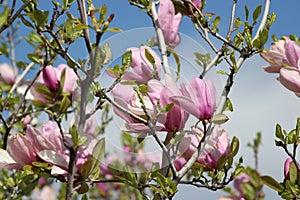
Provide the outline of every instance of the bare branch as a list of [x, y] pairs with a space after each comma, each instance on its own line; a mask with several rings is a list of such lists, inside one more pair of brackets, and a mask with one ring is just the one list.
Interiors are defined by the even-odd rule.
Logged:
[[163, 69], [165, 74], [171, 74], [171, 72], [169, 68], [168, 60], [167, 55], [167, 50], [162, 29], [160, 27], [158, 20], [158, 15], [156, 10], [155, 3], [152, 3], [151, 11], [151, 15], [154, 25], [157, 35], [159, 45], [160, 53], [161, 51], [162, 63]]
[[[86, 8], [85, 0], [77, 0], [78, 6], [78, 8], [80, 12], [81, 20], [84, 25], [88, 25], [87, 13]], [[84, 32], [84, 38], [87, 49], [89, 53], [92, 51], [92, 47], [91, 46], [89, 33], [88, 28], [86, 28], [82, 31]]]

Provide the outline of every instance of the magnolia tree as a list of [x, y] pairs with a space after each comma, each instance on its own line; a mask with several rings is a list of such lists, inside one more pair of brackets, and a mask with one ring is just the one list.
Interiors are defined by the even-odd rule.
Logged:
[[[239, 139], [225, 130], [223, 124], [229, 119], [225, 114], [234, 110], [228, 96], [237, 74], [245, 61], [257, 53], [271, 65], [264, 68], [266, 72], [279, 74], [278, 81], [287, 89], [300, 96], [300, 73], [299, 69], [300, 47], [298, 38], [294, 36], [273, 37], [274, 42], [269, 50], [265, 48], [270, 28], [277, 15], [269, 13], [270, 0], [252, 10], [245, 6], [244, 13], [236, 14], [237, 0], [233, 0], [229, 25], [226, 36], [219, 33], [220, 16], [207, 10], [205, 0], [129, 0], [128, 4], [140, 10], [152, 20], [152, 31], [156, 34], [137, 45], [127, 46], [120, 58], [116, 58], [109, 42], [104, 43], [102, 37], [110, 32], [121, 32], [120, 28], [110, 27], [116, 13], [111, 14], [107, 6], [88, 0], [69, 0], [47, 2], [47, 6], [38, 0], [2, 1], [0, 19], [1, 44], [0, 85], [0, 130], [1, 134], [0, 165], [0, 199], [21, 199], [25, 198], [52, 199], [172, 199], [178, 191], [177, 187], [182, 184], [214, 191], [222, 189], [228, 193], [218, 199], [264, 199], [263, 185], [278, 192], [278, 196], [284, 199], [300, 199], [300, 168], [296, 155], [299, 142], [300, 117], [294, 130], [288, 131], [276, 124], [275, 145], [284, 151], [288, 158], [282, 161], [284, 168], [284, 179], [279, 180], [261, 173], [257, 167], [245, 166], [242, 157], [236, 157], [239, 150]], [[183, 41], [183, 36], [178, 32], [183, 18], [187, 18], [210, 49], [211, 53], [201, 51], [193, 52], [198, 71], [189, 73], [177, 51]], [[209, 77], [216, 72], [227, 79], [218, 92], [215, 80]], [[259, 133], [251, 145], [257, 160], [258, 148], [262, 140]], [[21, 42], [20, 38], [26, 40], [28, 48], [18, 50], [22, 55], [16, 53], [16, 45]], [[120, 141], [106, 141], [111, 132], [118, 133]], [[112, 151], [114, 143], [119, 143], [122, 147]], [[149, 142], [158, 148], [149, 151]], [[220, 64], [227, 67], [221, 70], [216, 70]]]

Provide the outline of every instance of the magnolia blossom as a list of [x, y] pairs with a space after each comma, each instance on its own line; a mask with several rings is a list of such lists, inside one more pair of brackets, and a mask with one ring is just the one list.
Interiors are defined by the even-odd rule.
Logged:
[[[41, 151], [47, 150], [55, 152], [58, 154], [63, 154], [63, 147], [62, 138], [60, 133], [53, 122], [50, 121], [42, 127], [42, 131], [37, 130], [30, 125], [27, 125], [26, 132], [26, 136], [19, 134], [12, 135], [8, 140], [8, 147], [9, 151], [6, 151], [0, 148], [0, 158], [1, 156], [0, 166], [1, 168], [16, 169], [22, 169], [26, 165], [31, 165], [31, 163], [39, 160], [39, 155]], [[63, 161], [60, 166], [67, 164], [65, 160]]]
[[294, 92], [299, 96], [300, 92], [300, 67], [299, 63], [300, 53], [300, 45], [294, 41], [292, 41], [286, 37], [285, 38], [276, 42], [272, 44], [272, 46], [270, 50], [261, 54], [261, 56], [271, 65], [265, 68], [266, 71], [272, 73], [279, 73], [278, 79], [283, 86], [290, 90]]
[[[64, 69], [65, 71], [65, 79], [62, 90], [64, 92], [68, 92], [70, 96], [70, 97], [74, 98], [78, 97], [79, 93], [78, 94], [79, 89], [77, 83], [78, 78], [74, 71], [69, 67], [67, 65], [61, 64], [56, 68], [52, 66], [46, 66], [34, 84], [30, 91], [35, 98], [36, 99], [43, 102], [44, 103], [52, 103], [59, 98], [60, 98], [57, 93], [59, 88], [62, 83], [61, 80], [61, 76]], [[48, 95], [37, 92], [36, 89], [39, 85], [45, 85], [50, 91], [52, 93]]]
[[[131, 71], [129, 70], [125, 71], [124, 75], [122, 79], [125, 80], [132, 80], [136, 81], [140, 83], [146, 83], [151, 79], [158, 79], [159, 81], [161, 74], [161, 61], [159, 57], [154, 50], [147, 46], [142, 46], [138, 48], [134, 47], [127, 49], [127, 51], [131, 51], [132, 53], [132, 63], [130, 67]], [[146, 54], [146, 50], [151, 54], [154, 59], [154, 64], [153, 64], [147, 59]], [[106, 71], [108, 75], [116, 79], [117, 75], [118, 74], [114, 74], [109, 68]]]
[[219, 200], [245, 200], [245, 195], [242, 189], [242, 184], [251, 182], [249, 177], [247, 174], [244, 173], [242, 174], [234, 180], [234, 187], [238, 192], [238, 194], [231, 195], [227, 196], [222, 196], [217, 199]]
[[[213, 131], [204, 144], [205, 144], [198, 158], [197, 157], [197, 162], [209, 169], [213, 169], [216, 168], [219, 160], [223, 155], [228, 155], [229, 153], [229, 145], [230, 147], [228, 135], [220, 126], [217, 126]], [[198, 146], [201, 140], [203, 134], [200, 129], [194, 129], [194, 130], [190, 132], [183, 138], [181, 140], [178, 147], [179, 151], [186, 160], [189, 160], [190, 158], [197, 149]]]
[[[8, 147], [9, 151], [6, 151], [0, 148], [0, 168], [15, 169], [22, 170], [25, 165], [30, 165], [34, 162], [39, 162], [43, 161], [48, 163], [52, 166], [51, 175], [67, 175], [68, 164], [69, 158], [69, 151], [65, 148], [60, 131], [57, 127], [54, 122], [49, 121], [41, 127], [41, 131], [35, 128], [28, 124], [26, 130], [26, 135], [16, 134], [9, 137], [8, 142]], [[85, 162], [91, 157], [92, 151], [96, 143], [96, 140], [89, 140], [86, 146], [79, 146], [77, 154], [76, 167], [78, 173], [82, 165]], [[71, 146], [72, 143], [69, 135], [67, 135], [66, 140]]]
[[[201, 0], [191, 0], [191, 1], [194, 5], [195, 7], [199, 9], [199, 7], [200, 9], [202, 5]], [[182, 1], [189, 2], [189, 0], [188, 0], [184, 0]]]
[[1, 63], [3, 64], [0, 64], [0, 84], [1, 82], [6, 84], [13, 85], [15, 83], [16, 79], [16, 73], [15, 71], [12, 67], [5, 63]]
[[173, 48], [177, 46], [180, 43], [181, 39], [179, 34], [178, 33], [179, 26], [182, 19], [182, 14], [178, 12], [175, 16], [175, 9], [173, 4], [171, 0], [160, 0], [160, 2], [158, 12], [158, 19], [159, 25], [163, 32], [164, 37], [166, 44]]
[[[125, 109], [138, 116], [142, 118], [146, 117], [146, 114], [143, 108], [139, 98], [137, 94], [134, 90], [132, 86], [128, 85], [117, 85], [112, 91], [114, 98], [115, 102]], [[126, 121], [125, 127], [124, 130], [128, 130], [129, 131], [138, 133], [142, 131], [142, 132], [146, 132], [150, 130], [149, 129], [145, 124], [141, 123], [137, 120], [127, 114], [123, 112], [117, 108], [114, 108], [114, 111], [116, 115], [117, 115]], [[153, 115], [154, 113], [154, 108], [152, 103], [150, 99], [147, 95], [143, 95], [143, 99], [147, 114], [149, 115]]]
[[215, 88], [213, 84], [210, 80], [205, 81], [196, 77], [191, 80], [189, 87], [184, 84], [181, 84], [181, 91], [184, 96], [174, 96], [170, 98], [173, 102], [189, 113], [193, 115], [199, 119], [200, 120], [206, 120], [211, 119], [215, 110], [216, 104], [216, 92]]
[[[181, 91], [177, 88], [175, 80], [170, 76], [166, 74], [164, 81], [162, 81], [152, 80], [148, 82], [148, 94], [151, 100], [155, 106], [159, 103], [161, 107], [165, 107], [169, 104], [173, 103], [170, 99], [171, 96], [178, 96], [182, 95]], [[188, 118], [188, 113], [179, 106], [175, 104], [174, 104], [168, 112], [162, 115], [158, 118], [158, 121], [164, 125], [166, 131], [182, 131]]]
[[292, 41], [287, 37], [285, 37], [281, 40], [279, 40], [273, 43], [269, 51], [264, 51], [266, 52], [261, 53], [262, 58], [266, 60], [270, 65], [270, 66], [264, 68], [266, 72], [273, 73], [279, 73], [281, 68], [282, 68], [287, 59], [286, 55], [285, 46], [286, 43]]

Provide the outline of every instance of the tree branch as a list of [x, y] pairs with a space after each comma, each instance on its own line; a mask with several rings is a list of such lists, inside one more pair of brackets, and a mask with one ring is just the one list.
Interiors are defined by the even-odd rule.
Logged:
[[158, 15], [156, 10], [155, 3], [152, 3], [151, 9], [151, 13], [152, 21], [153, 21], [157, 36], [158, 40], [159, 47], [161, 54], [162, 59], [162, 63], [163, 69], [165, 74], [171, 74], [171, 72], [169, 68], [168, 60], [167, 55], [167, 50], [162, 29], [160, 27], [158, 20]]
[[[86, 9], [85, 0], [77, 0], [79, 12], [80, 12], [81, 20], [82, 23], [87, 26], [88, 24], [87, 13]], [[83, 30], [84, 36], [84, 38], [87, 49], [89, 53], [92, 51], [92, 47], [91, 46], [89, 33], [88, 28], [86, 28]]]

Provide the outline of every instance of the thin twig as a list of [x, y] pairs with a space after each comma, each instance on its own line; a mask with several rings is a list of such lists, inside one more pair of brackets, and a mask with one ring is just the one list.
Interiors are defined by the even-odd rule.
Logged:
[[[87, 14], [85, 0], [77, 0], [79, 12], [80, 12], [81, 20], [82, 23], [87, 26], [88, 24]], [[89, 33], [88, 28], [86, 28], [83, 30], [84, 36], [84, 38], [87, 49], [89, 53], [92, 51], [92, 47], [91, 46]]]
[[231, 35], [233, 31], [233, 26], [235, 18], [235, 14], [237, 2], [239, 0], [233, 0], [232, 8], [231, 11], [231, 15], [230, 20], [229, 29], [227, 33], [227, 37], [226, 35], [227, 40], [230, 40]]
[[34, 64], [32, 61], [28, 66], [27, 64], [27, 66], [20, 76], [19, 76], [14, 84], [11, 88], [9, 92], [8, 91], [8, 95], [12, 93], [20, 83], [23, 79], [24, 77], [32, 67]]

